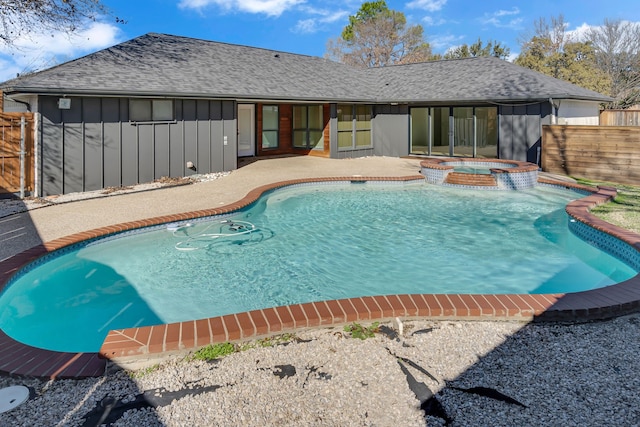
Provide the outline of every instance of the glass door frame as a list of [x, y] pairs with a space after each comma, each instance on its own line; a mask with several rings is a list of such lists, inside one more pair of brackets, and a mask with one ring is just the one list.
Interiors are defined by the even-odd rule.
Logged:
[[[431, 156], [448, 156], [453, 157], [456, 155], [455, 150], [455, 120], [454, 109], [459, 108], [472, 108], [472, 150], [471, 157], [477, 157], [478, 153], [478, 136], [477, 109], [482, 108], [494, 108], [496, 113], [496, 128], [499, 129], [499, 115], [496, 106], [489, 106], [414, 106], [409, 108], [409, 154], [419, 154]], [[446, 131], [448, 136], [448, 154], [438, 153], [434, 153], [434, 136], [435, 132], [434, 113], [436, 109], [444, 110], [448, 110], [448, 114], [447, 127]], [[423, 127], [426, 131], [427, 153], [414, 151], [414, 116], [411, 111], [421, 109], [427, 110], [426, 123]], [[495, 139], [496, 150], [495, 157], [499, 157], [499, 132], [496, 132]]]

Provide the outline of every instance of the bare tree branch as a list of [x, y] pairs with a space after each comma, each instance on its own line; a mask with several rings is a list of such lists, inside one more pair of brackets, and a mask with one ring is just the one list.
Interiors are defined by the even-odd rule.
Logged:
[[587, 40], [591, 43], [594, 48], [597, 67], [611, 79], [611, 96], [616, 98], [616, 102], [609, 107], [614, 108], [624, 108], [640, 102], [640, 24], [625, 21], [605, 19], [603, 25], [598, 27], [592, 27], [586, 35]]
[[[111, 15], [100, 0], [0, 0], [0, 43], [12, 46], [17, 39], [30, 33], [57, 32], [74, 33], [86, 20], [95, 21], [100, 15]], [[116, 22], [123, 23], [122, 19], [116, 18]]]
[[363, 67], [378, 67], [395, 64], [402, 64], [414, 62], [422, 62], [431, 59], [431, 48], [423, 39], [423, 28], [419, 25], [407, 26], [405, 17], [403, 13], [389, 10], [384, 1], [365, 3], [358, 14], [350, 17], [350, 23], [343, 31], [342, 36], [328, 41], [325, 57], [351, 65]]

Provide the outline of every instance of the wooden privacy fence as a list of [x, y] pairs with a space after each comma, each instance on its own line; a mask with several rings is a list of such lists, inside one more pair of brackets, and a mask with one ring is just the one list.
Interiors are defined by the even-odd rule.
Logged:
[[600, 112], [600, 126], [640, 126], [640, 110], [604, 110]]
[[542, 139], [542, 168], [545, 172], [556, 173], [594, 180], [600, 180], [618, 183], [640, 185], [640, 127], [586, 126], [560, 125], [544, 125]]
[[[18, 193], [22, 196], [27, 192], [34, 192], [34, 138], [33, 113], [0, 113], [0, 195], [10, 193]], [[21, 168], [21, 159], [24, 163]]]

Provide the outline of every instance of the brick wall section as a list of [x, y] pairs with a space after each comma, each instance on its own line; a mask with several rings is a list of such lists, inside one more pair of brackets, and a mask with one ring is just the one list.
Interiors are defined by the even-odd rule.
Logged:
[[[292, 133], [293, 123], [293, 104], [262, 104], [260, 103], [256, 105], [256, 152], [257, 156], [264, 156], [294, 154], [318, 156], [328, 158], [330, 155], [330, 106], [327, 104], [323, 105], [324, 135], [324, 144], [323, 151], [315, 150], [307, 150], [293, 147], [293, 137]], [[263, 120], [262, 105], [278, 105], [279, 115], [279, 144], [278, 148], [262, 149], [262, 126]]]

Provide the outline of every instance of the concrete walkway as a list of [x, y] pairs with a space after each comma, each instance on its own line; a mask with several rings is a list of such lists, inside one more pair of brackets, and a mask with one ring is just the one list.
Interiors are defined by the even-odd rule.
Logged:
[[239, 168], [227, 176], [213, 181], [195, 184], [79, 201], [44, 207], [0, 219], [0, 261], [45, 242], [76, 233], [110, 225], [149, 218], [223, 206], [241, 199], [252, 189], [262, 185], [291, 179], [340, 176], [412, 176], [420, 173], [419, 159], [409, 159], [385, 157], [375, 157], [339, 160], [304, 156], [241, 160]]

